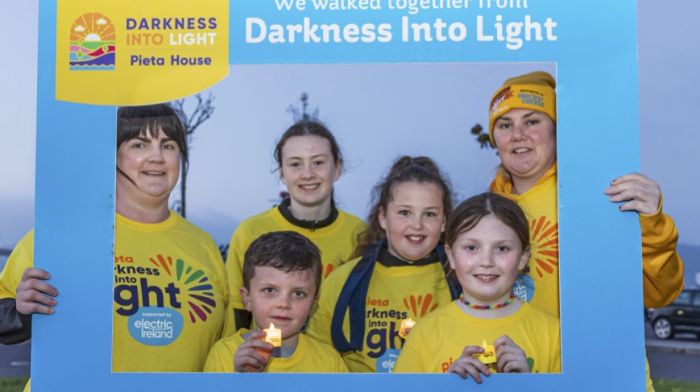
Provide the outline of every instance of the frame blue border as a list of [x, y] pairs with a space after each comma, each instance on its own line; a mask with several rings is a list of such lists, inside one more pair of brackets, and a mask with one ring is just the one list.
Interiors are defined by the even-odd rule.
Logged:
[[[52, 317], [35, 317], [32, 353], [32, 385], [35, 391], [99, 390], [106, 391], [241, 389], [265, 388], [273, 390], [306, 391], [332, 387], [334, 391], [381, 390], [412, 391], [477, 389], [481, 391], [644, 390], [644, 372], [640, 235], [636, 213], [620, 213], [601, 192], [613, 177], [638, 170], [638, 102], [636, 51], [636, 2], [632, 0], [571, 2], [558, 0], [529, 0], [529, 14], [538, 21], [550, 16], [558, 22], [556, 42], [529, 42], [522, 50], [510, 51], [498, 42], [351, 44], [303, 45], [244, 45], [243, 18], [254, 15], [276, 23], [298, 22], [305, 15], [320, 23], [387, 21], [396, 25], [403, 14], [387, 12], [277, 12], [273, 0], [232, 0], [231, 5], [231, 62], [239, 64], [285, 63], [343, 63], [556, 61], [558, 65], [558, 147], [563, 373], [556, 375], [495, 375], [479, 386], [450, 375], [370, 375], [130, 374], [111, 373], [112, 282], [112, 252], [114, 216], [115, 108], [66, 103], [55, 101], [56, 0], [40, 2], [36, 188], [36, 265], [52, 271], [54, 284], [60, 288], [60, 311]], [[470, 26], [476, 13], [490, 19], [499, 11], [472, 8], [461, 11], [424, 11], [412, 18], [417, 21], [440, 17], [447, 21], [464, 20]], [[522, 17], [524, 10], [500, 11], [505, 19]]]

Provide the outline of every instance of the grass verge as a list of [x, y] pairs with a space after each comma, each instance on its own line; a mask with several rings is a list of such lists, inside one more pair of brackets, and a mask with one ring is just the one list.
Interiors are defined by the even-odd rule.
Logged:
[[700, 384], [691, 382], [670, 380], [664, 379], [656, 379], [652, 381], [656, 392], [700, 392]]
[[0, 392], [21, 392], [23, 389], [28, 379], [26, 378], [0, 378]]

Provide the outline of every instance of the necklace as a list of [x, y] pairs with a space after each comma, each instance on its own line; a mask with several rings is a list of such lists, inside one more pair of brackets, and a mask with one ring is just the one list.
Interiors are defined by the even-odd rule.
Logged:
[[498, 309], [503, 308], [509, 305], [515, 299], [515, 295], [511, 292], [509, 297], [503, 302], [498, 304], [486, 305], [476, 305], [471, 303], [465, 299], [463, 294], [460, 295], [460, 299], [463, 304], [472, 309], [479, 310], [483, 310]]

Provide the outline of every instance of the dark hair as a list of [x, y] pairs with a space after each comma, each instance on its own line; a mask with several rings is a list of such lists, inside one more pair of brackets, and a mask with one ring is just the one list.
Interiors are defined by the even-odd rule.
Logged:
[[188, 155], [187, 136], [183, 124], [175, 111], [170, 105], [162, 103], [152, 105], [125, 107], [119, 107], [117, 114], [117, 149], [125, 142], [146, 134], [146, 131], [153, 138], [157, 137], [160, 129], [169, 138], [174, 140], [179, 148], [183, 165], [183, 171], [186, 171], [188, 166]]
[[368, 225], [366, 229], [358, 235], [357, 244], [353, 253], [353, 257], [358, 257], [363, 255], [366, 248], [377, 241], [384, 238], [385, 234], [379, 223], [379, 215], [382, 210], [386, 212], [388, 204], [393, 198], [393, 190], [399, 184], [407, 182], [429, 183], [437, 185], [442, 190], [442, 201], [445, 217], [449, 217], [452, 210], [452, 194], [450, 182], [441, 172], [438, 166], [431, 158], [423, 156], [416, 157], [402, 156], [394, 162], [388, 174], [372, 189], [372, 207], [367, 219]]
[[474, 228], [485, 216], [493, 215], [500, 221], [514, 231], [520, 241], [523, 251], [529, 248], [530, 239], [528, 221], [523, 211], [518, 204], [507, 198], [494, 193], [487, 192], [472, 197], [464, 201], [457, 207], [449, 218], [446, 226], [445, 235], [445, 243], [451, 247], [459, 235]]
[[250, 281], [254, 277], [255, 267], [269, 266], [287, 273], [294, 271], [311, 271], [315, 279], [316, 294], [318, 294], [321, 278], [321, 260], [320, 251], [317, 246], [304, 236], [298, 233], [290, 231], [281, 231], [263, 234], [251, 243], [244, 256], [243, 273], [243, 282], [246, 289], [250, 289]]
[[299, 136], [317, 136], [325, 139], [329, 141], [332, 156], [335, 164], [342, 168], [343, 161], [343, 157], [338, 144], [335, 138], [328, 128], [319, 122], [308, 120], [302, 120], [297, 122], [287, 129], [278, 141], [274, 150], [274, 157], [277, 163], [279, 169], [282, 167], [282, 150], [287, 141], [292, 137]]

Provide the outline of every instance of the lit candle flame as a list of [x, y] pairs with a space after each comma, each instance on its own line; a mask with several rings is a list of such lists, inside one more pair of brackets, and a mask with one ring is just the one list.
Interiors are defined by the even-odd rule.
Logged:
[[281, 347], [282, 339], [281, 329], [275, 327], [273, 323], [270, 323], [270, 325], [267, 329], [263, 329], [266, 333], [264, 340], [265, 341], [273, 345], [273, 347]]
[[402, 320], [400, 325], [399, 332], [399, 336], [405, 339], [408, 335], [413, 327], [415, 326], [416, 322], [410, 318], [407, 318]]

